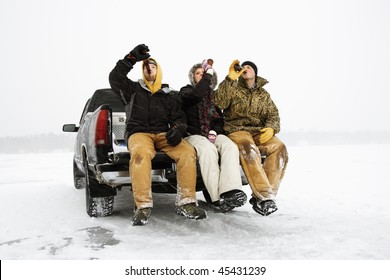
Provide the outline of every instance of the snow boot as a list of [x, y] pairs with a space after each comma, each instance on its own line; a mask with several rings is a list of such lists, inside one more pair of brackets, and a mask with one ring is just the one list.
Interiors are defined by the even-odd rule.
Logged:
[[151, 208], [143, 208], [141, 209], [137, 209], [134, 214], [133, 221], [132, 219], [132, 224], [133, 226], [140, 225], [145, 225], [148, 223], [148, 219], [151, 215]]
[[190, 203], [188, 204], [183, 205], [179, 206], [176, 206], [176, 210], [175, 208], [177, 214], [180, 215], [184, 216], [189, 219], [194, 219], [198, 220], [201, 219], [205, 219], [207, 216], [207, 212], [194, 203]]
[[215, 212], [225, 213], [230, 211], [235, 208], [234, 206], [230, 206], [222, 201], [223, 200], [217, 200], [219, 201], [212, 202], [211, 205], [212, 210]]
[[267, 216], [278, 210], [276, 203], [272, 200], [264, 200], [262, 201], [253, 197], [249, 200], [249, 201], [252, 206], [253, 210], [261, 215], [266, 216]]
[[235, 208], [235, 207], [239, 207], [244, 205], [247, 199], [246, 195], [243, 191], [235, 189], [224, 193], [220, 195], [221, 198], [220, 203], [220, 207], [223, 211], [227, 212]]

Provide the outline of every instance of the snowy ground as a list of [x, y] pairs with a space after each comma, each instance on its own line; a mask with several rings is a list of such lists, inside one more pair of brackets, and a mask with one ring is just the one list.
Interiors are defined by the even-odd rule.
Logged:
[[[243, 207], [226, 214], [208, 212], [208, 219], [201, 221], [191, 221], [175, 214], [173, 209], [175, 196], [168, 194], [154, 194], [155, 207], [149, 224], [143, 227], [134, 227], [130, 224], [133, 206], [131, 194], [127, 189], [120, 192], [115, 199], [115, 213], [112, 217], [90, 218], [85, 211], [84, 190], [77, 190], [73, 187], [72, 174], [72, 153], [0, 155], [0, 210], [1, 216], [0, 239], [0, 260], [134, 260], [138, 259], [151, 260], [260, 260], [390, 260], [390, 254], [390, 160], [390, 144], [384, 145], [328, 146], [297, 146], [289, 148], [290, 162], [277, 201], [279, 208], [277, 212], [267, 217], [260, 216], [253, 211], [248, 203]], [[245, 186], [246, 193], [250, 194], [249, 186]], [[198, 192], [199, 200], [203, 200], [202, 194]]]

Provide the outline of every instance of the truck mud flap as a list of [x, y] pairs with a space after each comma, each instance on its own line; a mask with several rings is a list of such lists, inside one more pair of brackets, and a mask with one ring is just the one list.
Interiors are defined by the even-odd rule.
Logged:
[[96, 183], [94, 184], [90, 184], [90, 186], [89, 193], [90, 197], [104, 197], [115, 196], [117, 193], [117, 189], [110, 186], [102, 184], [98, 184]]

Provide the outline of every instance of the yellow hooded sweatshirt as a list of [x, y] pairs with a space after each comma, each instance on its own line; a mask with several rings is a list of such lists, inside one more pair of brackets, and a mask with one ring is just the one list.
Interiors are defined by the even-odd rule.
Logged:
[[[143, 80], [148, 88], [151, 92], [153, 94], [159, 90], [160, 88], [161, 90], [162, 82], [162, 71], [160, 66], [156, 60], [152, 58], [150, 58], [148, 59], [143, 61], [142, 66], [142, 72]], [[150, 84], [147, 80], [143, 71], [146, 63], [153, 64], [155, 64], [157, 68], [157, 71], [155, 80], [153, 84]]]

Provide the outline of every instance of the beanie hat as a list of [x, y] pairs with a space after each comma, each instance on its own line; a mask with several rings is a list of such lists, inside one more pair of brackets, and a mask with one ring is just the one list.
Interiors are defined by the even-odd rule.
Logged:
[[242, 63], [241, 66], [249, 65], [250, 66], [254, 69], [255, 74], [257, 77], [258, 68], [257, 70], [257, 66], [252, 62], [250, 61], [246, 61]]
[[143, 66], [144, 68], [146, 63], [155, 65], [156, 67], [157, 65], [157, 64], [156, 60], [152, 58], [149, 58], [143, 61]]

